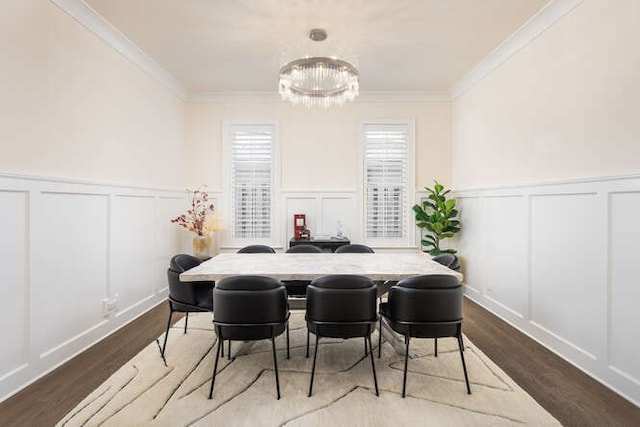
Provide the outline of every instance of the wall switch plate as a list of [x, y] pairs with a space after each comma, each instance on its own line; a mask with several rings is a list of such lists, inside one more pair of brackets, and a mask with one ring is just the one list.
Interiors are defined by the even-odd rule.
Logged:
[[118, 303], [119, 295], [120, 294], [116, 293], [113, 298], [104, 298], [102, 301], [103, 317], [108, 317], [110, 314], [118, 311]]

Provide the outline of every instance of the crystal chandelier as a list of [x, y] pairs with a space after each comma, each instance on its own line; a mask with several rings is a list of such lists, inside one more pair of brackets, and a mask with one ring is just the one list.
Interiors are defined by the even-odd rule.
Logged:
[[[279, 92], [283, 100], [289, 101], [295, 105], [301, 104], [308, 108], [318, 106], [326, 108], [335, 105], [340, 106], [349, 101], [353, 101], [358, 94], [359, 88], [359, 75], [357, 69], [350, 63], [340, 59], [319, 56], [297, 59], [286, 64], [280, 69], [279, 78]], [[311, 40], [318, 41], [326, 40], [326, 32], [322, 30], [312, 30], [310, 36]]]

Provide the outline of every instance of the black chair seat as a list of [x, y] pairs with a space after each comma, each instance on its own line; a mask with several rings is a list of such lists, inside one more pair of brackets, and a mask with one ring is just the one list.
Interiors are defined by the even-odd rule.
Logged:
[[348, 244], [350, 245], [345, 245], [341, 246], [336, 249], [335, 253], [374, 253], [373, 249], [366, 245], [360, 244]]

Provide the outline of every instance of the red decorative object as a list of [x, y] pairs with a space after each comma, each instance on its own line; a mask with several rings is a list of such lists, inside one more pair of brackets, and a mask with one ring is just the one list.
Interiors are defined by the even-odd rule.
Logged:
[[295, 214], [294, 217], [294, 236], [297, 240], [298, 239], [302, 238], [303, 231], [306, 230], [306, 215], [304, 214]]

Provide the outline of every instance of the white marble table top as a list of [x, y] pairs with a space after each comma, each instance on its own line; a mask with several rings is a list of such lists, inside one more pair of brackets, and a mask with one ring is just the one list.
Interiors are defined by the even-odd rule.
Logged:
[[311, 254], [301, 253], [250, 254], [224, 253], [204, 262], [200, 265], [181, 274], [180, 281], [218, 281], [228, 276], [241, 275], [262, 275], [284, 280], [311, 280], [322, 275], [333, 274], [358, 274], [366, 276], [375, 281], [391, 280], [395, 281], [419, 275], [438, 274], [447, 274], [455, 276], [462, 280], [462, 275], [432, 260], [429, 255], [422, 253], [377, 253], [373, 254], [329, 253], [317, 253]]

